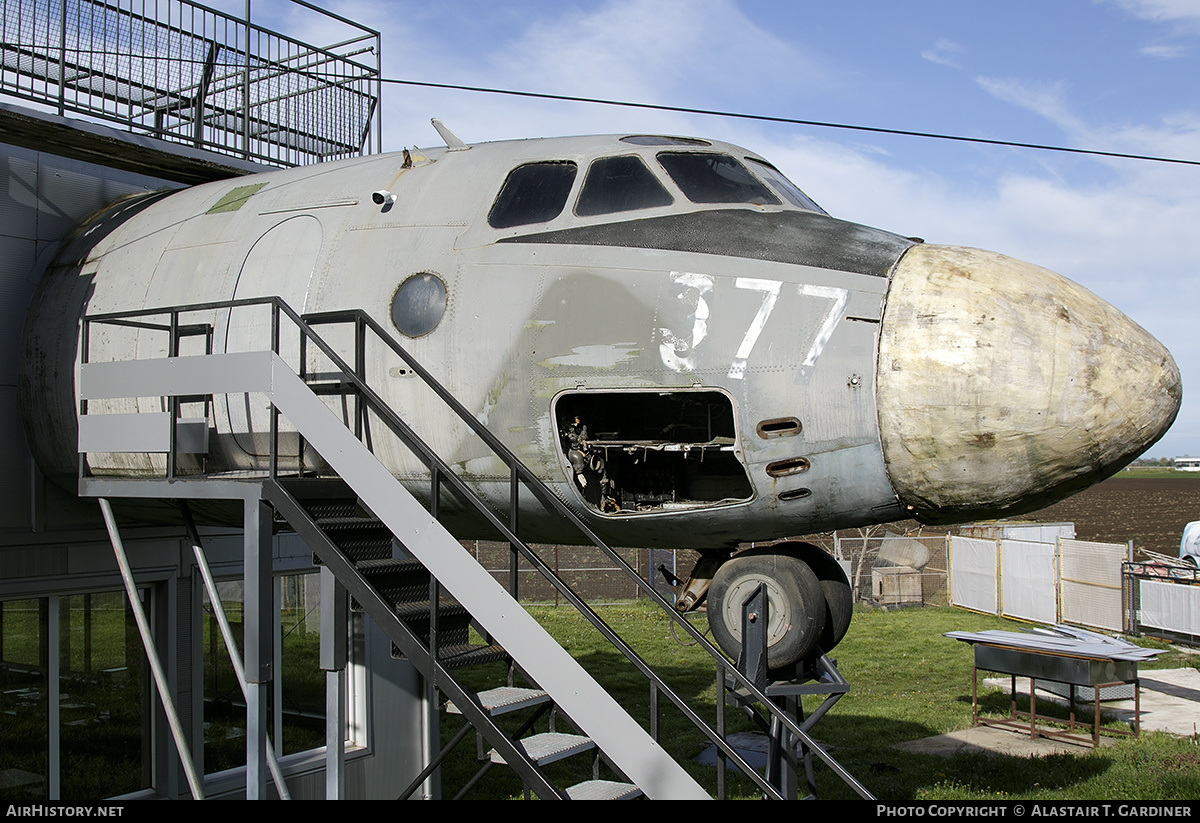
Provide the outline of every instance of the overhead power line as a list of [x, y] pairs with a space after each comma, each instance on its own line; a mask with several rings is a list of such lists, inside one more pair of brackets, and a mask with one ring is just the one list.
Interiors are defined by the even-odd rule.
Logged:
[[[1128, 159], [1184, 165], [1200, 166], [1200, 160], [1195, 160], [1014, 141], [839, 123], [707, 109], [515, 90], [389, 78], [378, 78], [381, 83], [558, 101], [573, 102], [701, 115], [871, 133], [918, 137], [967, 143], [1020, 148], [1123, 159]], [[345, 75], [334, 72], [322, 72], [317, 75], [322, 82], [331, 83], [341, 80], [371, 80], [369, 76]], [[107, 52], [72, 48], [72, 53], [84, 54], [103, 53], [118, 57], [149, 59], [153, 56], [135, 54], [113, 55]], [[303, 67], [272, 65], [271, 68], [290, 74], [307, 75]], [[224, 68], [246, 69], [245, 63], [218, 61], [214, 65]], [[198, 59], [172, 58], [176, 62], [200, 64], [206, 62]], [[251, 67], [261, 71], [266, 65]]]
[[573, 102], [703, 115], [796, 125], [925, 138], [1008, 147], [1012, 147], [1086, 155], [1200, 166], [1200, 160], [1193, 160], [1012, 141], [898, 129], [894, 129], [734, 112], [566, 95], [388, 78], [383, 78], [382, 82], [390, 84], [463, 91], [560, 101]]

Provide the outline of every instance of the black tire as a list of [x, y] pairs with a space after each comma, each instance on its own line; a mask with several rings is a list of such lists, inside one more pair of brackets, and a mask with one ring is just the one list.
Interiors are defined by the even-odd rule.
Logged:
[[851, 586], [840, 564], [827, 552], [812, 544], [800, 542], [789, 542], [775, 545], [771, 549], [795, 555], [810, 567], [818, 579], [827, 608], [824, 631], [821, 636], [820, 644], [822, 651], [828, 653], [842, 640], [851, 624], [854, 598]]
[[722, 565], [715, 574], [707, 596], [707, 610], [710, 628], [719, 647], [736, 660], [741, 650], [742, 605], [760, 583], [766, 583], [768, 602], [768, 668], [782, 668], [802, 660], [817, 648], [825, 625], [826, 608], [819, 580], [810, 567], [794, 554], [775, 551], [773, 547], [745, 551]]

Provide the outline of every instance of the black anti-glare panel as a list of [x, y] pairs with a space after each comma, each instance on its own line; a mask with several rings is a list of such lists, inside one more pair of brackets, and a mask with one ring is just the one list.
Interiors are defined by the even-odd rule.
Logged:
[[719, 209], [551, 231], [506, 238], [498, 242], [613, 246], [699, 253], [764, 260], [886, 277], [903, 252], [914, 245], [914, 241], [897, 235], [816, 213], [796, 211], [761, 212], [745, 209]]

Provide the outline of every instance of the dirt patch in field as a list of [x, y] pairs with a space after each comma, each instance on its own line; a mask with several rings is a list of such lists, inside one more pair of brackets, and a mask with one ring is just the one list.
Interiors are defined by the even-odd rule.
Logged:
[[1178, 552], [1184, 526], [1190, 521], [1200, 519], [1200, 482], [1195, 478], [1127, 478], [1118, 476], [1022, 519], [1046, 522], [1074, 522], [1077, 539], [1122, 543], [1132, 540], [1135, 547], [1172, 555]]
[[[1177, 554], [1184, 526], [1190, 521], [1200, 519], [1200, 478], [1188, 477], [1125, 477], [1117, 476], [1042, 510], [1024, 515], [1014, 521], [1048, 523], [1073, 522], [1077, 539], [1101, 542], [1122, 543], [1132, 540], [1135, 548], [1173, 556]], [[958, 533], [956, 526], [938, 528], [924, 527], [923, 533]], [[918, 526], [912, 520], [896, 526]]]

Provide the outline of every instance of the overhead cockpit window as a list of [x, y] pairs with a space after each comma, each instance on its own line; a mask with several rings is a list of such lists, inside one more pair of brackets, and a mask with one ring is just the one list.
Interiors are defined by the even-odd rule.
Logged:
[[693, 152], [661, 152], [657, 156], [660, 163], [688, 198], [694, 203], [742, 203], [764, 205], [780, 205], [781, 201], [757, 179], [736, 159], [727, 155]]
[[504, 228], [551, 221], [563, 211], [577, 172], [576, 164], [568, 161], [531, 163], [521, 166], [510, 172], [489, 213], [488, 222], [493, 228]]
[[621, 141], [635, 145], [650, 146], [711, 146], [710, 142], [701, 139], [680, 137], [653, 135], [632, 135], [621, 138]]
[[672, 197], [637, 155], [596, 159], [590, 166], [575, 210], [578, 215], [589, 216], [671, 205], [673, 201]]
[[816, 203], [771, 165], [753, 158], [746, 158], [755, 172], [761, 177], [788, 201], [799, 208], [824, 214], [825, 212]]

